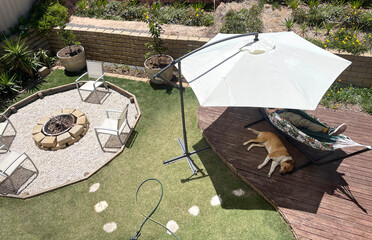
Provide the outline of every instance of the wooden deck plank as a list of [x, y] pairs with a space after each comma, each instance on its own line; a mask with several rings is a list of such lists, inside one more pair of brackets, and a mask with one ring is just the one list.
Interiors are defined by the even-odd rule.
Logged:
[[[245, 130], [244, 126], [261, 118], [256, 108], [244, 108], [200, 107], [198, 111], [198, 123], [206, 140], [211, 144], [212, 148], [234, 172], [238, 174], [245, 182], [249, 183], [274, 204], [289, 222], [297, 236], [301, 239], [372, 239], [372, 218], [369, 214], [372, 210], [372, 150], [331, 164], [320, 166], [311, 165], [290, 175], [280, 176], [277, 168], [271, 179], [267, 178], [270, 164], [259, 171], [256, 167], [263, 161], [267, 153], [265, 149], [255, 148], [247, 152], [243, 142], [256, 136], [249, 131]], [[372, 127], [372, 117], [364, 113], [344, 111], [333, 111], [320, 107], [312, 113], [332, 126], [344, 122], [349, 126], [345, 134], [360, 143], [372, 145], [371, 131]], [[297, 166], [307, 161], [305, 157], [283, 137], [279, 136], [296, 162]], [[276, 131], [267, 122], [256, 123], [253, 128], [263, 131]], [[348, 153], [356, 148], [343, 150]]]

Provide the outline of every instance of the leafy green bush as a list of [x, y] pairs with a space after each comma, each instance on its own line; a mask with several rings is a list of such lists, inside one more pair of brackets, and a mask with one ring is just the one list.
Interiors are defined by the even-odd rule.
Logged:
[[316, 38], [314, 39], [307, 39], [316, 45], [322, 48], [327, 49], [333, 49], [350, 53], [354, 55], [359, 55], [367, 52], [371, 50], [372, 44], [371, 46], [372, 41], [371, 34], [363, 34], [355, 30], [347, 30], [343, 28], [333, 34], [331, 34], [328, 38], [324, 40], [320, 40]]
[[258, 32], [262, 32], [263, 23], [260, 17], [264, 5], [260, 4], [258, 5], [254, 5], [248, 10], [243, 8], [240, 12], [233, 11], [229, 11], [226, 15], [226, 20], [224, 24], [219, 31], [222, 33], [237, 33]]
[[64, 24], [68, 22], [69, 16], [67, 8], [59, 3], [57, 0], [38, 0], [34, 5], [31, 11], [32, 13], [29, 20], [32, 27], [42, 34], [47, 34], [50, 29], [61, 24]]

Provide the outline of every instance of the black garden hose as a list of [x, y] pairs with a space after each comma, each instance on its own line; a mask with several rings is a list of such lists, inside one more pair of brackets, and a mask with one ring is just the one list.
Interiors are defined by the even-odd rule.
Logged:
[[[159, 225], [164, 228], [168, 231], [178, 240], [180, 239], [170, 230], [165, 226], [158, 222], [150, 218], [159, 206], [163, 196], [163, 186], [161, 182], [157, 179], [153, 178], [149, 178], [149, 179], [144, 180], [139, 186], [137, 189], [135, 199], [136, 199], [136, 203], [138, 210], [141, 214], [143, 216], [146, 218], [142, 223], [134, 236], [130, 237], [130, 240], [137, 240], [141, 234], [142, 227], [143, 227], [147, 220], [149, 220]], [[144, 183], [145, 183], [149, 181], [155, 181], [159, 183], [161, 187], [161, 195], [159, 200], [157, 204], [148, 216], [147, 214], [147, 216], [140, 211], [138, 203], [138, 193], [140, 189]]]

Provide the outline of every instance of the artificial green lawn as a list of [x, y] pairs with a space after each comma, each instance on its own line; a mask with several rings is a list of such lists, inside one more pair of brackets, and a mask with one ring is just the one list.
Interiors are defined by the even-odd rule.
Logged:
[[[142, 114], [141, 118], [134, 132], [136, 136], [123, 153], [87, 180], [26, 200], [13, 199], [4, 197], [0, 198], [0, 239], [128, 239], [133, 236], [144, 219], [139, 213], [135, 203], [135, 193], [139, 183], [148, 178], [157, 178], [163, 183], [164, 189], [163, 200], [153, 218], [165, 225], [170, 220], [175, 220], [180, 228], [175, 234], [181, 239], [294, 239], [291, 231], [271, 205], [258, 194], [233, 174], [210, 149], [192, 157], [195, 163], [204, 173], [187, 180], [192, 174], [185, 159], [164, 167], [163, 161], [182, 154], [176, 139], [182, 136], [179, 93], [174, 89], [154, 89], [147, 83], [107, 77], [107, 80], [136, 95]], [[197, 100], [191, 89], [187, 88], [184, 96], [189, 146], [191, 150], [207, 145], [197, 125], [196, 113], [198, 106]], [[156, 182], [147, 182], [138, 194], [142, 212], [148, 214], [157, 203], [161, 190]], [[142, 230], [141, 239], [173, 239], [163, 228], [149, 221]], [[55, 70], [40, 88], [51, 87], [73, 81], [77, 77], [66, 77], [63, 71]], [[118, 227], [116, 231], [107, 234], [101, 227], [108, 222], [116, 222]], [[109, 208], [100, 213], [96, 213], [93, 208], [96, 203], [106, 200]], [[210, 201], [215, 194], [221, 195], [223, 202], [221, 206], [211, 206]], [[195, 217], [188, 213], [188, 209], [196, 204], [200, 209], [200, 214]], [[96, 193], [89, 193], [89, 187], [97, 182], [102, 185]], [[241, 197], [237, 197], [230, 192], [241, 187], [246, 193]]]

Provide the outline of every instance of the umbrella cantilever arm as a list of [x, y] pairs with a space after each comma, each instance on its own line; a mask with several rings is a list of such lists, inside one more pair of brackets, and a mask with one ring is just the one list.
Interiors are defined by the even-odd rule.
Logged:
[[184, 55], [177, 59], [172, 61], [169, 65], [164, 68], [157, 73], [153, 75], [153, 79], [157, 77], [158, 77], [170, 84], [174, 87], [178, 89], [182, 88], [181, 87], [166, 79], [161, 76], [161, 74], [169, 68], [172, 67], [178, 63], [182, 60], [191, 55], [206, 48], [222, 42], [237, 38], [255, 35], [254, 42], [259, 41], [258, 36], [259, 33], [257, 32], [251, 32], [253, 33], [249, 33], [241, 34], [237, 35], [226, 38], [207, 44], [204, 45]]

